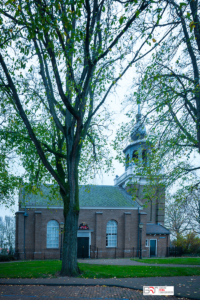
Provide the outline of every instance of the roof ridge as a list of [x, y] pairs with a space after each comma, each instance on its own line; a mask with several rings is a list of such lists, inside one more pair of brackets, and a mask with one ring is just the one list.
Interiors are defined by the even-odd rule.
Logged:
[[108, 187], [120, 188], [118, 186], [110, 185], [105, 185], [91, 184], [86, 184], [84, 185], [79, 185], [80, 187], [85, 186], [101, 186], [105, 187], [110, 186]]
[[159, 223], [159, 225], [168, 230], [170, 229], [167, 228], [163, 225]]

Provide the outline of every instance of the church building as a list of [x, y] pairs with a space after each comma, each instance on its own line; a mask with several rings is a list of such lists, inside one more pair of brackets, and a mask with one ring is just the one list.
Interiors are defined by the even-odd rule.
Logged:
[[[144, 177], [136, 175], [136, 171], [137, 165], [141, 165], [148, 166], [149, 162], [148, 158], [148, 154], [151, 150], [145, 139], [146, 133], [145, 127], [141, 120], [140, 108], [139, 107], [135, 125], [131, 134], [131, 143], [123, 150], [126, 158], [125, 172], [120, 176], [116, 176], [113, 186], [94, 185], [80, 186], [79, 196], [80, 210], [77, 232], [77, 250], [79, 258], [108, 258], [131, 257], [164, 257], [168, 255], [169, 239], [169, 230], [164, 227], [164, 222], [165, 192], [163, 187], [159, 185], [154, 188], [155, 192], [147, 200], [145, 190], [149, 188], [148, 180]], [[61, 199], [57, 199], [51, 198], [51, 186], [41, 186], [40, 192], [36, 194], [28, 194], [22, 188], [19, 195], [19, 210], [16, 214], [16, 231], [15, 248], [16, 254], [19, 259], [59, 259], [62, 255], [62, 240], [63, 236], [62, 229], [64, 220], [63, 213], [63, 205]]]

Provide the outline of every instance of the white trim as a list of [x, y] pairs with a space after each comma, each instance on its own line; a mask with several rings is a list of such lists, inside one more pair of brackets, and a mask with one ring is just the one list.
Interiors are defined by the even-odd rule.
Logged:
[[[138, 206], [137, 208], [133, 207], [80, 207], [80, 209], [91, 209], [89, 210], [94, 209], [94, 210], [101, 209], [124, 209], [131, 210], [129, 209], [134, 210], [138, 210]], [[44, 209], [65, 209], [62, 207], [54, 207], [48, 206], [50, 207], [34, 206], [26, 206], [26, 208], [39, 209], [37, 208]], [[139, 207], [140, 210], [143, 210], [143, 208]], [[25, 211], [21, 212], [24, 213], [24, 212]], [[23, 208], [22, 206], [21, 208]]]
[[[115, 247], [113, 248], [117, 247], [118, 243], [117, 241], [118, 239], [118, 225], [116, 221], [114, 220], [110, 220], [107, 222], [106, 229], [106, 244], [112, 244], [110, 245], [106, 245], [106, 247]], [[115, 245], [111, 245], [114, 243], [116, 243]]]
[[155, 255], [156, 258], [157, 256], [157, 239], [149, 239], [149, 258], [150, 256], [150, 247], [151, 249], [150, 242], [151, 240], [155, 240], [156, 242]]
[[94, 232], [94, 230], [84, 229], [77, 229], [78, 232]]
[[46, 226], [46, 248], [49, 249], [59, 249], [60, 245], [59, 244], [59, 236], [60, 230], [58, 221], [57, 221], [54, 219], [53, 219], [49, 221], [48, 222]]
[[[124, 209], [131, 210], [129, 209], [134, 210], [138, 210], [138, 209], [139, 208], [132, 207], [80, 207], [80, 209], [91, 209], [89, 210], [93, 209], [97, 210], [98, 209]], [[139, 209], [144, 209], [142, 208], [138, 207], [140, 208]]]

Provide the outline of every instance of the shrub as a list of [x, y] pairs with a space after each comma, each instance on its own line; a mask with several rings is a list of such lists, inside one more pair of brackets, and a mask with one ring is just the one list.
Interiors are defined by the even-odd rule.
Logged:
[[177, 240], [173, 241], [173, 246], [180, 247], [182, 247], [183, 251], [183, 253], [188, 254], [200, 254], [200, 240], [198, 236], [193, 232], [189, 232], [185, 237], [181, 235], [178, 235]]
[[16, 259], [15, 258], [14, 255], [8, 255], [0, 254], [0, 262], [8, 261], [12, 261]]

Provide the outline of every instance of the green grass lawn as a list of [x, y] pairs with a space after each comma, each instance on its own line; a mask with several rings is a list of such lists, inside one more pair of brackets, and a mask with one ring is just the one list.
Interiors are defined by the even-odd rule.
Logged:
[[[146, 266], [128, 266], [98, 265], [94, 265], [90, 264], [80, 263], [79, 266], [81, 273], [80, 277], [89, 278], [111, 278], [115, 277], [117, 278], [140, 277], [146, 277], [169, 276], [187, 276], [200, 275], [200, 268], [190, 268], [184, 267], [177, 268], [169, 267], [162, 267], [154, 266], [156, 267]], [[57, 260], [53, 260], [49, 261], [47, 260], [45, 261], [28, 261], [24, 262], [4, 263], [0, 264], [0, 278], [35, 278], [56, 277], [56, 273], [60, 271], [61, 267], [61, 261]]]
[[137, 261], [142, 263], [157, 264], [175, 264], [196, 265], [200, 265], [200, 257], [183, 257], [179, 258], [158, 258], [140, 259], [133, 259], [131, 260]]

